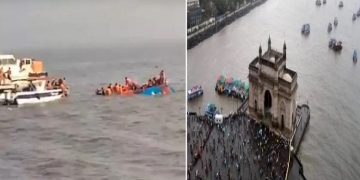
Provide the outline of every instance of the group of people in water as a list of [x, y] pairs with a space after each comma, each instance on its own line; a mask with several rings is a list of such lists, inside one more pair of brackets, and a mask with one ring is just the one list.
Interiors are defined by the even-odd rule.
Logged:
[[147, 83], [146, 83], [142, 85], [139, 84], [127, 77], [125, 77], [125, 82], [123, 86], [119, 83], [115, 83], [114, 85], [110, 84], [106, 87], [100, 87], [102, 88], [96, 90], [96, 94], [99, 95], [104, 95], [108, 96], [114, 94], [127, 94], [140, 93], [144, 91], [146, 89], [151, 87], [158, 86], [167, 85], [167, 83], [164, 72], [165, 71], [161, 70], [159, 76], [157, 77], [150, 78]]
[[3, 84], [5, 84], [5, 81], [6, 79], [11, 80], [11, 68], [9, 67], [7, 71], [4, 72], [3, 67], [0, 67], [0, 85]]
[[62, 90], [65, 96], [67, 96], [69, 91], [69, 88], [66, 81], [65, 77], [64, 76], [61, 80], [61, 78], [57, 80], [58, 79], [53, 79], [50, 83], [50, 81], [49, 79], [46, 83], [46, 88], [47, 90], [60, 89]]

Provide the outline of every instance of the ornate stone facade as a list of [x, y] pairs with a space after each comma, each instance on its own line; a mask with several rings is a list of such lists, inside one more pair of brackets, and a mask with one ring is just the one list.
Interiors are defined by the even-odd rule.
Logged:
[[296, 72], [286, 68], [286, 44], [284, 43], [282, 53], [271, 48], [271, 40], [269, 36], [268, 43], [268, 49], [263, 55], [261, 45], [259, 48], [259, 56], [252, 61], [249, 66], [249, 81], [250, 85], [249, 104], [249, 113], [252, 118], [259, 120], [270, 120], [272, 127], [291, 133], [293, 131], [295, 124], [296, 103], [297, 83], [297, 74]]

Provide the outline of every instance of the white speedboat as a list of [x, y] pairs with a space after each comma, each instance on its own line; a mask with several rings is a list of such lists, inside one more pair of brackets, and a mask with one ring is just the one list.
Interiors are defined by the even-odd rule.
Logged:
[[68, 95], [68, 91], [63, 80], [59, 80], [56, 87], [46, 87], [46, 84], [49, 80], [46, 72], [44, 72], [43, 62], [38, 60], [27, 58], [21, 59], [17, 59], [12, 55], [0, 55], [0, 70], [3, 72], [4, 76], [0, 82], [0, 102], [3, 102], [5, 104], [30, 104], [46, 102], [53, 101], [59, 99], [64, 96], [64, 94]]
[[23, 92], [19, 92], [14, 94], [11, 99], [7, 99], [6, 98], [5, 103], [17, 105], [30, 104], [44, 103], [47, 102], [58, 100], [62, 98], [63, 94], [61, 89], [56, 89], [54, 90], [35, 91]]
[[61, 98], [67, 94], [67, 91], [65, 94], [64, 92], [61, 88], [48, 90], [45, 86], [46, 82], [46, 80], [39, 80], [41, 81], [36, 81], [36, 83], [31, 82], [30, 80], [29, 86], [25, 88], [20, 91], [18, 91], [18, 87], [13, 88], [15, 89], [8, 88], [3, 90], [1, 98], [5, 105], [9, 105], [9, 104], [13, 105], [32, 104], [43, 103], [57, 100]]

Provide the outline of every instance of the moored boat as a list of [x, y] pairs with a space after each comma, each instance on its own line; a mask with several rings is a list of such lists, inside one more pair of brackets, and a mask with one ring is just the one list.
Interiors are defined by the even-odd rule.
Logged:
[[216, 114], [219, 114], [219, 112], [215, 104], [208, 104], [205, 109], [205, 116], [209, 118], [210, 119], [214, 119]]
[[194, 99], [203, 95], [203, 90], [201, 86], [199, 85], [197, 85], [193, 87], [187, 91], [187, 99], [190, 100]]
[[221, 95], [225, 95], [243, 100], [248, 96], [248, 87], [246, 83], [234, 78], [230, 77], [226, 78], [225, 76], [219, 76], [216, 83], [215, 87], [215, 91], [219, 94]]

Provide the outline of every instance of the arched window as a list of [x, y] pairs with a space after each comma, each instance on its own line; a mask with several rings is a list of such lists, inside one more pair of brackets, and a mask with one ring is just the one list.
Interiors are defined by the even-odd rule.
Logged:
[[257, 101], [258, 100], [255, 100], [255, 111], [256, 113], [258, 108]]
[[264, 97], [264, 107], [265, 111], [269, 111], [271, 109], [272, 105], [272, 98], [269, 90], [266, 90]]

